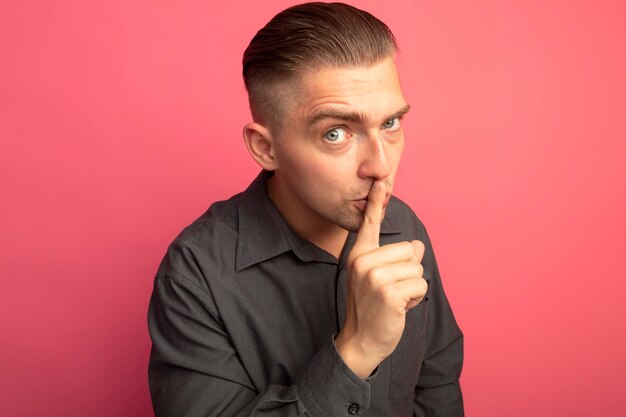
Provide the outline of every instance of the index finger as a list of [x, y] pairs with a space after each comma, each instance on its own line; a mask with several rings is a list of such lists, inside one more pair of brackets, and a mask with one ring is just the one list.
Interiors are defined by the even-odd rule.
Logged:
[[354, 247], [358, 252], [366, 252], [375, 249], [379, 247], [379, 240], [380, 228], [383, 218], [384, 203], [386, 194], [386, 188], [383, 181], [377, 180], [373, 183], [368, 195], [368, 199], [362, 222], [357, 235]]

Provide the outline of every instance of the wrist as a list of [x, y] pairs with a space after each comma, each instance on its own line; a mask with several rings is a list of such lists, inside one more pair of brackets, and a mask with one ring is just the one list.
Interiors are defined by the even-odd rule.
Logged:
[[362, 379], [368, 378], [374, 371], [381, 362], [381, 360], [375, 356], [367, 353], [366, 349], [353, 338], [349, 340], [344, 334], [340, 333], [335, 339], [335, 346], [339, 355], [345, 364], [349, 367], [352, 372]]

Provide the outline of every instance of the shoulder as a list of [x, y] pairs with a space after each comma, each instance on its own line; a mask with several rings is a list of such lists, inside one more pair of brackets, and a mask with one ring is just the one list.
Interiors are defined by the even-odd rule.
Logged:
[[189, 225], [182, 230], [169, 246], [157, 272], [157, 278], [168, 278], [194, 285], [208, 291], [207, 277], [232, 269], [234, 266], [238, 233], [238, 214], [240, 193], [225, 201], [217, 202], [211, 205], [207, 211]]
[[233, 233], [237, 234], [238, 222], [239, 193], [227, 200], [213, 203], [207, 211], [189, 225], [183, 229], [171, 245], [195, 246], [199, 245], [203, 246], [214, 238], [225, 237]]

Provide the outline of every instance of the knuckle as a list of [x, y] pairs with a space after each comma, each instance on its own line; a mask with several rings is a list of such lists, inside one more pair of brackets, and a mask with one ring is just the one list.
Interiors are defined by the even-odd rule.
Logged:
[[362, 256], [358, 256], [353, 260], [352, 265], [352, 269], [358, 272], [359, 272], [363, 270], [365, 265], [364, 264], [365, 262], [363, 257]]
[[397, 292], [393, 286], [389, 285], [388, 286], [382, 287], [380, 290], [380, 295], [383, 301], [388, 302], [395, 299], [397, 296]]
[[372, 286], [377, 286], [377, 284], [381, 281], [382, 281], [384, 275], [383, 270], [379, 267], [375, 267], [371, 269], [367, 272], [367, 277]]

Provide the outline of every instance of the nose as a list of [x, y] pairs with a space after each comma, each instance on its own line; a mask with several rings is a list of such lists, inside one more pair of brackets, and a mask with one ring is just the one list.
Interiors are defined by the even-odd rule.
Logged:
[[370, 136], [362, 143], [361, 158], [358, 175], [362, 178], [386, 179], [391, 173], [391, 165], [385, 141], [379, 136]]

